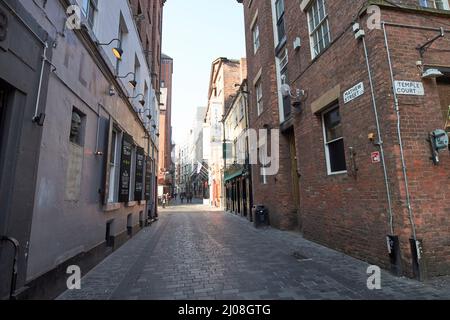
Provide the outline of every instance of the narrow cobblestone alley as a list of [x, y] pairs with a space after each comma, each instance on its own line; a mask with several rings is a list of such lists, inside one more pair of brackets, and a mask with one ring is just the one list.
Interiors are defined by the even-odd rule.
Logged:
[[256, 229], [244, 219], [200, 204], [175, 206], [161, 210], [159, 221], [145, 229], [107, 258], [82, 279], [81, 290], [67, 291], [58, 298], [66, 300], [75, 299], [213, 299], [370, 299], [445, 299], [450, 297], [448, 286], [438, 285], [443, 279], [425, 284], [410, 279], [394, 277], [386, 272], [382, 272], [382, 289], [371, 291], [366, 288], [368, 264], [303, 239], [299, 234], [271, 229]]

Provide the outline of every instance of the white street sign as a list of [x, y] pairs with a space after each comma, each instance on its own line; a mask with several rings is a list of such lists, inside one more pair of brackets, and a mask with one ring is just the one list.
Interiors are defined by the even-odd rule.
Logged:
[[395, 90], [398, 95], [407, 95], [424, 96], [424, 87], [422, 82], [406, 81], [395, 81]]
[[364, 94], [364, 86], [363, 82], [361, 82], [359, 83], [345, 92], [344, 93], [343, 95], [345, 104], [351, 101]]

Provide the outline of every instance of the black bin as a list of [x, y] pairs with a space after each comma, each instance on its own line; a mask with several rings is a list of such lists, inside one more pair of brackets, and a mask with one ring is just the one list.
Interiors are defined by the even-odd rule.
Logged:
[[267, 208], [263, 205], [258, 205], [254, 207], [253, 214], [254, 227], [268, 226], [269, 224], [269, 212]]

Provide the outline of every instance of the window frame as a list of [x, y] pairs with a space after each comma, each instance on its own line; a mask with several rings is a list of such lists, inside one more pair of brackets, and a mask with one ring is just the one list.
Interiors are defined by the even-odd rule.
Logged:
[[[419, 5], [420, 3], [421, 7], [435, 9], [437, 10], [450, 11], [450, 1], [448, 0], [419, 0]], [[443, 8], [439, 8], [437, 4], [437, 1], [443, 2], [442, 3]]]
[[[346, 166], [346, 170], [336, 171], [332, 171], [331, 160], [330, 154], [329, 145], [333, 143], [342, 140], [344, 143], [344, 136], [328, 141], [327, 136], [327, 131], [325, 120], [325, 115], [337, 109], [341, 109], [338, 102], [332, 104], [329, 108], [325, 109], [321, 114], [322, 129], [323, 135], [323, 142], [324, 146], [326, 163], [327, 167], [327, 176], [339, 175], [348, 173], [346, 158], [344, 159]], [[345, 143], [344, 145], [344, 156], [345, 154]], [[342, 117], [340, 120], [342, 126]]]
[[[307, 10], [307, 18], [308, 28], [310, 43], [310, 47], [312, 59], [314, 59], [326, 50], [330, 45], [332, 41], [331, 32], [329, 22], [329, 18], [328, 13], [326, 7], [326, 0], [313, 0], [313, 1]], [[314, 25], [314, 10], [318, 10], [319, 6], [318, 5], [319, 1], [323, 3], [323, 11], [324, 15], [322, 19], [312, 28], [311, 21], [312, 21]], [[328, 36], [328, 42], [329, 43], [325, 44], [325, 37], [322, 32], [322, 26], [326, 25], [326, 29]], [[315, 37], [319, 31], [323, 35], [315, 44]], [[323, 40], [324, 45], [323, 49], [320, 49], [320, 44]], [[315, 52], [315, 47], [318, 46], [318, 53]]]
[[[121, 152], [120, 152], [122, 145], [121, 143], [122, 133], [120, 130], [113, 126], [111, 142], [111, 154], [110, 159], [108, 164], [109, 176], [108, 186], [109, 188], [108, 199], [107, 203], [118, 203], [118, 192], [120, 169], [120, 164]], [[114, 145], [114, 150], [112, 149]], [[114, 159], [111, 157], [114, 156]], [[114, 160], [113, 162], [110, 160]]]
[[95, 13], [98, 7], [97, 1], [95, 0], [82, 0], [81, 10], [88, 23], [92, 30], [94, 28], [95, 20]]
[[257, 114], [258, 118], [264, 111], [263, 100], [263, 96], [262, 83], [261, 79], [258, 79], [255, 84], [255, 94], [256, 100]]
[[[284, 15], [285, 17], [285, 1], [283, 0], [275, 0], [275, 14], [277, 33], [278, 43], [282, 42], [286, 37], [286, 29]], [[278, 4], [281, 3], [282, 1], [282, 6], [283, 10], [281, 14], [279, 14], [278, 9]], [[283, 35], [280, 38], [280, 26], [282, 26]]]
[[258, 21], [256, 21], [252, 27], [252, 34], [254, 54], [256, 54], [258, 51], [260, 47], [260, 34]]

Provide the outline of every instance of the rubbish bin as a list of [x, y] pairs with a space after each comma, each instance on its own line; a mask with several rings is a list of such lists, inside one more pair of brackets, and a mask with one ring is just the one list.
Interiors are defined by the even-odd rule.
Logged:
[[269, 224], [269, 212], [267, 208], [263, 205], [258, 205], [253, 207], [253, 218], [254, 226], [257, 228], [263, 226], [268, 226]]

